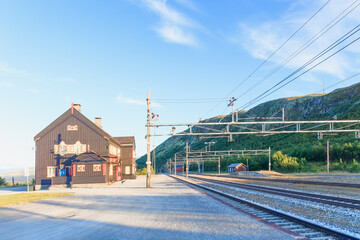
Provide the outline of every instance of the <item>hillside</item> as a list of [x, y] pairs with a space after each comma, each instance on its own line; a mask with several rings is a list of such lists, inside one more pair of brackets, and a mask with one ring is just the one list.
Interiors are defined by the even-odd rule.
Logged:
[[[325, 146], [328, 139], [331, 143], [331, 160], [335, 163], [341, 160], [347, 162], [360, 159], [360, 142], [354, 137], [354, 133], [327, 134], [320, 141], [315, 133], [303, 134], [283, 134], [266, 136], [254, 135], [240, 135], [234, 136], [232, 142], [228, 142], [226, 138], [206, 139], [202, 139], [192, 136], [174, 136], [169, 138], [156, 148], [156, 158], [157, 166], [161, 167], [169, 158], [173, 158], [174, 154], [179, 151], [184, 151], [185, 147], [185, 142], [188, 140], [193, 150], [205, 148], [204, 142], [215, 141], [216, 143], [213, 148], [217, 150], [236, 149], [262, 149], [271, 147], [273, 154], [277, 151], [281, 151], [289, 156], [298, 158], [298, 161], [319, 162], [323, 163], [326, 158], [325, 151]], [[246, 112], [239, 112], [239, 117], [260, 117], [271, 116], [275, 114], [284, 107], [285, 111], [285, 120], [330, 120], [335, 116], [339, 119], [360, 119], [360, 82], [348, 87], [335, 90], [330, 93], [277, 99], [260, 104]], [[253, 168], [263, 169], [267, 167], [266, 160], [259, 158], [255, 159], [250, 157], [254, 161]], [[137, 160], [138, 168], [144, 167], [146, 160], [146, 154]], [[217, 122], [224, 116], [218, 116], [205, 120], [208, 122]], [[225, 169], [227, 163], [242, 160], [240, 159], [229, 159], [221, 167]], [[231, 115], [226, 115], [222, 121], [227, 122], [231, 121]], [[211, 169], [211, 163], [207, 166]]]
[[[16, 170], [8, 170], [0, 172], [0, 177], [3, 177], [8, 183], [12, 182], [12, 177], [14, 177], [14, 182], [17, 183], [25, 183], [27, 178], [24, 175], [24, 169], [18, 169]], [[34, 167], [30, 167], [29, 170], [29, 181], [31, 181], [35, 176], [35, 169]]]

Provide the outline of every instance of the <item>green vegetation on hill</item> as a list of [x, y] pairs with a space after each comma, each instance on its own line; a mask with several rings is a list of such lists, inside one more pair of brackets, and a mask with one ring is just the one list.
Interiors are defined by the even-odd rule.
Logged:
[[[272, 163], [273, 169], [282, 172], [313, 172], [326, 170], [326, 141], [330, 141], [330, 148], [331, 170], [343, 170], [353, 172], [360, 172], [359, 162], [360, 156], [360, 141], [354, 137], [354, 133], [338, 133], [324, 134], [323, 139], [318, 139], [316, 133], [297, 133], [299, 134], [255, 135], [234, 135], [231, 143], [226, 138], [202, 139], [195, 136], [175, 136], [171, 137], [165, 141], [156, 148], [156, 165], [160, 167], [165, 164], [169, 158], [173, 158], [175, 153], [185, 150], [185, 142], [189, 141], [192, 150], [204, 149], [204, 142], [213, 141], [217, 143], [212, 146], [212, 150], [243, 149], [266, 149], [271, 147], [272, 151]], [[277, 113], [281, 108], [285, 109], [285, 120], [333, 120], [335, 115], [338, 120], [343, 119], [360, 119], [360, 83], [348, 87], [336, 90], [328, 94], [322, 95], [309, 95], [301, 97], [285, 98], [274, 100], [260, 104], [246, 112], [239, 112], [239, 117], [244, 116], [260, 117], [271, 116]], [[249, 159], [250, 170], [260, 170], [268, 168], [268, 156], [240, 156], [240, 158], [236, 157], [224, 157], [221, 161], [221, 171], [226, 171], [226, 165], [236, 162], [242, 162], [246, 164], [246, 159]], [[205, 164], [205, 171], [217, 171], [217, 162], [209, 162]], [[136, 161], [140, 168], [145, 166], [146, 154]], [[205, 120], [207, 122], [216, 122], [220, 120], [220, 117], [215, 117]], [[231, 121], [231, 115], [224, 116], [223, 121]], [[190, 170], [196, 170], [197, 166], [190, 166]], [[289, 126], [289, 129], [295, 129], [295, 126]], [[360, 129], [360, 124], [353, 126]], [[341, 124], [336, 124], [337, 128], [341, 127]], [[198, 132], [207, 130], [196, 129]]]

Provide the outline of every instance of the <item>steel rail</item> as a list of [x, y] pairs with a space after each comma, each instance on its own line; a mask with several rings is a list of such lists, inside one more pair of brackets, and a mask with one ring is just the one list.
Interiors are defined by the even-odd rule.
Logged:
[[271, 214], [305, 226], [333, 236], [335, 236], [341, 239], [349, 239], [360, 240], [355, 237], [345, 233], [323, 226], [305, 220], [285, 213], [273, 210], [274, 209], [267, 208], [259, 204], [254, 203], [226, 193], [219, 191], [215, 189], [198, 184], [176, 177], [169, 175], [171, 177], [179, 181], [205, 190], [219, 195], [221, 196], [246, 205], [251, 207]]
[[345, 183], [331, 182], [311, 181], [306, 180], [286, 179], [270, 179], [255, 177], [250, 177], [230, 176], [226, 175], [210, 174], [201, 174], [199, 175], [210, 176], [218, 177], [231, 178], [238, 179], [253, 180], [260, 181], [279, 182], [287, 183], [300, 184], [319, 185], [329, 186], [342, 187], [356, 188], [360, 188], [360, 184], [354, 183]]
[[240, 183], [218, 180], [202, 178], [191, 176], [191, 178], [202, 181], [235, 187], [243, 189], [253, 190], [267, 193], [271, 194], [300, 199], [313, 202], [317, 202], [331, 205], [360, 210], [360, 200], [330, 196], [317, 194], [308, 193], [296, 191], [283, 189], [277, 189], [268, 187], [258, 186]]

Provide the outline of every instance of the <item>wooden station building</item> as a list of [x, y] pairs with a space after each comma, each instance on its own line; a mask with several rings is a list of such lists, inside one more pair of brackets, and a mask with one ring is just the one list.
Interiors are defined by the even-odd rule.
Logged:
[[135, 137], [124, 137], [114, 138], [102, 129], [101, 122], [101, 118], [95, 118], [94, 123], [81, 113], [81, 104], [72, 104], [71, 108], [69, 109], [34, 137], [36, 143], [35, 176], [35, 189], [47, 188], [53, 185], [87, 184], [96, 183], [109, 183], [123, 179], [132, 179], [136, 178], [135, 148]]

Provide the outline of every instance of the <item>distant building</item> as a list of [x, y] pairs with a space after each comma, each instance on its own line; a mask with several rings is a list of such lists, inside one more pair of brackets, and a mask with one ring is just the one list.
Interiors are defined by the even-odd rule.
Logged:
[[184, 172], [184, 164], [177, 164], [176, 167], [176, 172]]
[[136, 166], [137, 168], [136, 159], [136, 154], [135, 152], [136, 148], [135, 141], [135, 137], [131, 136], [126, 136], [128, 137], [115, 137], [115, 141], [116, 140], [120, 143], [121, 147], [121, 156], [120, 160], [121, 166], [121, 173], [122, 179], [135, 179], [136, 177]]
[[[122, 146], [122, 144], [102, 129], [101, 122], [101, 118], [95, 118], [94, 122], [85, 117], [81, 112], [81, 104], [72, 104], [71, 108], [64, 113], [34, 137], [36, 144], [35, 177], [35, 181], [36, 189], [53, 185], [85, 184], [94, 183], [109, 183], [121, 180], [122, 170], [121, 161], [121, 157], [128, 158], [127, 145]], [[135, 149], [135, 141], [133, 138], [132, 145], [133, 152]], [[124, 151], [123, 155], [120, 151]]]
[[241, 163], [232, 163], [234, 164], [230, 164], [227, 168], [228, 168], [228, 171], [229, 173], [234, 172], [243, 171], [247, 171], [247, 166], [245, 164]]

